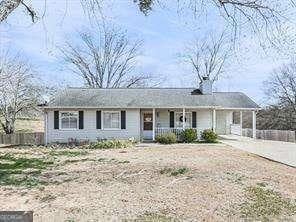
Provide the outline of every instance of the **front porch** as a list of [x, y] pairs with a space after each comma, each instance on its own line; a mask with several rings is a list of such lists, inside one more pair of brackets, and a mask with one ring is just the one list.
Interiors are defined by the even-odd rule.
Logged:
[[[219, 135], [223, 135], [232, 134], [242, 135], [242, 110], [229, 109], [207, 108], [186, 108], [178, 109], [166, 108], [168, 109], [163, 108], [159, 109], [154, 108], [150, 109], [141, 109], [140, 114], [141, 140], [155, 140], [156, 136], [160, 135], [165, 133], [172, 132], [179, 136], [182, 131], [186, 129], [191, 128], [196, 129], [198, 138], [202, 131], [206, 129], [211, 129]], [[238, 111], [240, 112], [240, 124], [235, 124], [234, 122], [233, 113]], [[256, 129], [256, 115], [255, 111], [252, 111], [253, 115], [253, 129]]]

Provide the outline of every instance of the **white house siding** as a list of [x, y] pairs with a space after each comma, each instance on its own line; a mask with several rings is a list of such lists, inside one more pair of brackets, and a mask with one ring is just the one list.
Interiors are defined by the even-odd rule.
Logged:
[[[140, 139], [140, 109], [126, 109], [126, 129], [110, 130], [96, 129], [96, 109], [88, 110], [78, 109], [84, 111], [84, 129], [70, 130], [54, 129], [54, 110], [47, 111], [48, 115], [47, 120], [47, 143], [60, 142], [68, 142], [69, 138], [72, 138], [80, 140], [86, 140], [95, 141], [99, 138], [105, 139], [110, 139], [114, 138], [123, 139], [134, 138], [138, 140]], [[103, 111], [106, 110], [106, 111], [111, 109], [99, 109]], [[116, 110], [115, 108], [110, 110]]]
[[222, 135], [226, 134], [230, 134], [230, 127], [233, 121], [233, 111], [223, 110], [217, 110], [216, 113], [216, 130], [217, 134], [221, 134]]
[[[206, 109], [185, 109], [185, 112], [196, 112], [197, 129], [200, 131], [204, 130], [205, 129], [211, 129], [212, 127], [212, 110]], [[182, 109], [157, 109], [156, 112], [156, 127], [165, 128], [169, 128], [169, 111], [180, 112], [182, 112]]]
[[212, 120], [213, 114], [212, 110], [197, 110], [196, 117], [197, 129], [200, 131], [202, 131], [206, 129], [212, 129], [213, 125]]

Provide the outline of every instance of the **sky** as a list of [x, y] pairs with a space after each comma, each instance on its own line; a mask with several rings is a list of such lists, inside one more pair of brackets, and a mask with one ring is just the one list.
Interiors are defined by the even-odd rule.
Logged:
[[[131, 0], [108, 0], [102, 6], [102, 12], [109, 22], [125, 30], [132, 39], [143, 39], [141, 54], [138, 59], [137, 68], [134, 72], [150, 74], [160, 76], [164, 79], [160, 87], [198, 87], [192, 69], [180, 61], [178, 54], [182, 53], [196, 37], [203, 37], [209, 35], [219, 35], [226, 29], [228, 24], [214, 10], [197, 18], [193, 16], [191, 12], [187, 10], [177, 12], [174, 7], [155, 7], [146, 17], [138, 10], [137, 5]], [[75, 40], [76, 33], [90, 26], [89, 17], [83, 12], [79, 0], [32, 0], [31, 3], [34, 9], [38, 11], [41, 18], [36, 23], [32, 23], [29, 16], [20, 8], [14, 11], [5, 22], [0, 24], [0, 52], [8, 50], [12, 53], [19, 53], [33, 66], [41, 80], [50, 85], [82, 86], [83, 82], [77, 75], [73, 74], [63, 62], [59, 55], [59, 50], [67, 40]], [[264, 82], [268, 77], [271, 71], [287, 61], [287, 56], [281, 56], [274, 50], [263, 51], [258, 42], [258, 37], [250, 32], [246, 32], [237, 42], [237, 46], [234, 54], [227, 65], [225, 73], [214, 86], [216, 91], [240, 91], [245, 93], [261, 105], [267, 104], [264, 93]]]

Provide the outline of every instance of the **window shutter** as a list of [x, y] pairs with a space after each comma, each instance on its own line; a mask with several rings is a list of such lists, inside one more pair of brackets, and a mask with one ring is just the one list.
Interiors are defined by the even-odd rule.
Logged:
[[101, 111], [96, 111], [96, 129], [101, 129]]
[[192, 128], [196, 128], [197, 124], [196, 119], [196, 112], [192, 112]]
[[54, 111], [54, 129], [59, 129], [59, 111]]
[[126, 111], [121, 111], [121, 129], [126, 129]]
[[83, 111], [79, 111], [79, 129], [83, 129], [84, 127], [84, 112]]
[[170, 111], [170, 128], [174, 128], [174, 112], [172, 111]]

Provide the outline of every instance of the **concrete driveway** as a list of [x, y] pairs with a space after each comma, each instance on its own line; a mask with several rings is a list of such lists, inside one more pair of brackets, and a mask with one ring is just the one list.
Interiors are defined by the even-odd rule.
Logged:
[[223, 143], [231, 146], [235, 148], [243, 150], [275, 161], [291, 166], [296, 167], [296, 143], [282, 142], [278, 141], [260, 140], [255, 140], [251, 138], [232, 135], [223, 135], [221, 141]]

